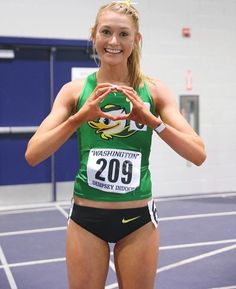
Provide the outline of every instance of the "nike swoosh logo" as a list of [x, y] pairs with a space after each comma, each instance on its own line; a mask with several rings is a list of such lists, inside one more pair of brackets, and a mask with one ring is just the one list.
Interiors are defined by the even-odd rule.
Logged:
[[123, 218], [122, 221], [123, 224], [125, 224], [135, 220], [141, 217], [142, 216], [138, 216], [133, 218], [127, 219]]

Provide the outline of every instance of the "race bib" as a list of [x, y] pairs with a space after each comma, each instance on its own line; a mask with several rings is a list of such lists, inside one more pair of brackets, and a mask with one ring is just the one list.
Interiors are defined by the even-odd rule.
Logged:
[[142, 155], [140, 152], [124, 150], [112, 149], [91, 149], [89, 154], [88, 161], [87, 169], [88, 185], [92, 187], [103, 191], [115, 193], [119, 193], [123, 194], [135, 190], [139, 186], [140, 182], [141, 160]]

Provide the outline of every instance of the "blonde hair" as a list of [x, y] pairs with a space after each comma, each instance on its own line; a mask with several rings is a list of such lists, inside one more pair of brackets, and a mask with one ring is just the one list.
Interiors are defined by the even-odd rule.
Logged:
[[[137, 34], [138, 32], [139, 34], [139, 14], [137, 10], [131, 5], [126, 3], [124, 0], [123, 2], [114, 2], [104, 5], [99, 9], [96, 17], [95, 24], [92, 28], [90, 38], [94, 40], [97, 29], [99, 18], [104, 11], [106, 10], [110, 10], [131, 17]], [[133, 50], [131, 54], [128, 59], [128, 63], [127, 63], [129, 75], [130, 75], [130, 79], [129, 79], [131, 86], [135, 89], [139, 88], [143, 83], [145, 77], [142, 73], [140, 68], [141, 50], [141, 43], [139, 43], [135, 42]]]

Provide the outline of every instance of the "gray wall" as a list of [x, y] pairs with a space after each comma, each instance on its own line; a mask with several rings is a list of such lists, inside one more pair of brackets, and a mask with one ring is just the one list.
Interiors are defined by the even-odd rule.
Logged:
[[[155, 135], [153, 141], [151, 164], [155, 195], [159, 196], [236, 191], [236, 50], [236, 0], [227, 0], [138, 0], [138, 6], [141, 16], [141, 31], [143, 35], [143, 53], [142, 64], [144, 72], [163, 81], [171, 90], [179, 102], [179, 95], [186, 94], [196, 94], [200, 96], [200, 134], [205, 141], [208, 157], [206, 162], [201, 168], [191, 165], [177, 155]], [[87, 39], [98, 7], [107, 1], [53, 0], [41, 0], [37, 1], [27, 0], [0, 0], [0, 36], [41, 37], [75, 39]], [[191, 91], [186, 91], [186, 75], [188, 70], [192, 70], [192, 79], [193, 87]], [[182, 38], [182, 27], [191, 27], [191, 38]]]

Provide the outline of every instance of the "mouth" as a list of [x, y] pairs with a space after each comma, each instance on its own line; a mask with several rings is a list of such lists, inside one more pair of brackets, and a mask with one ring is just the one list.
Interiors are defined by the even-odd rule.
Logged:
[[103, 50], [107, 53], [112, 54], [119, 54], [123, 52], [121, 49], [114, 49], [110, 48], [106, 48]]

